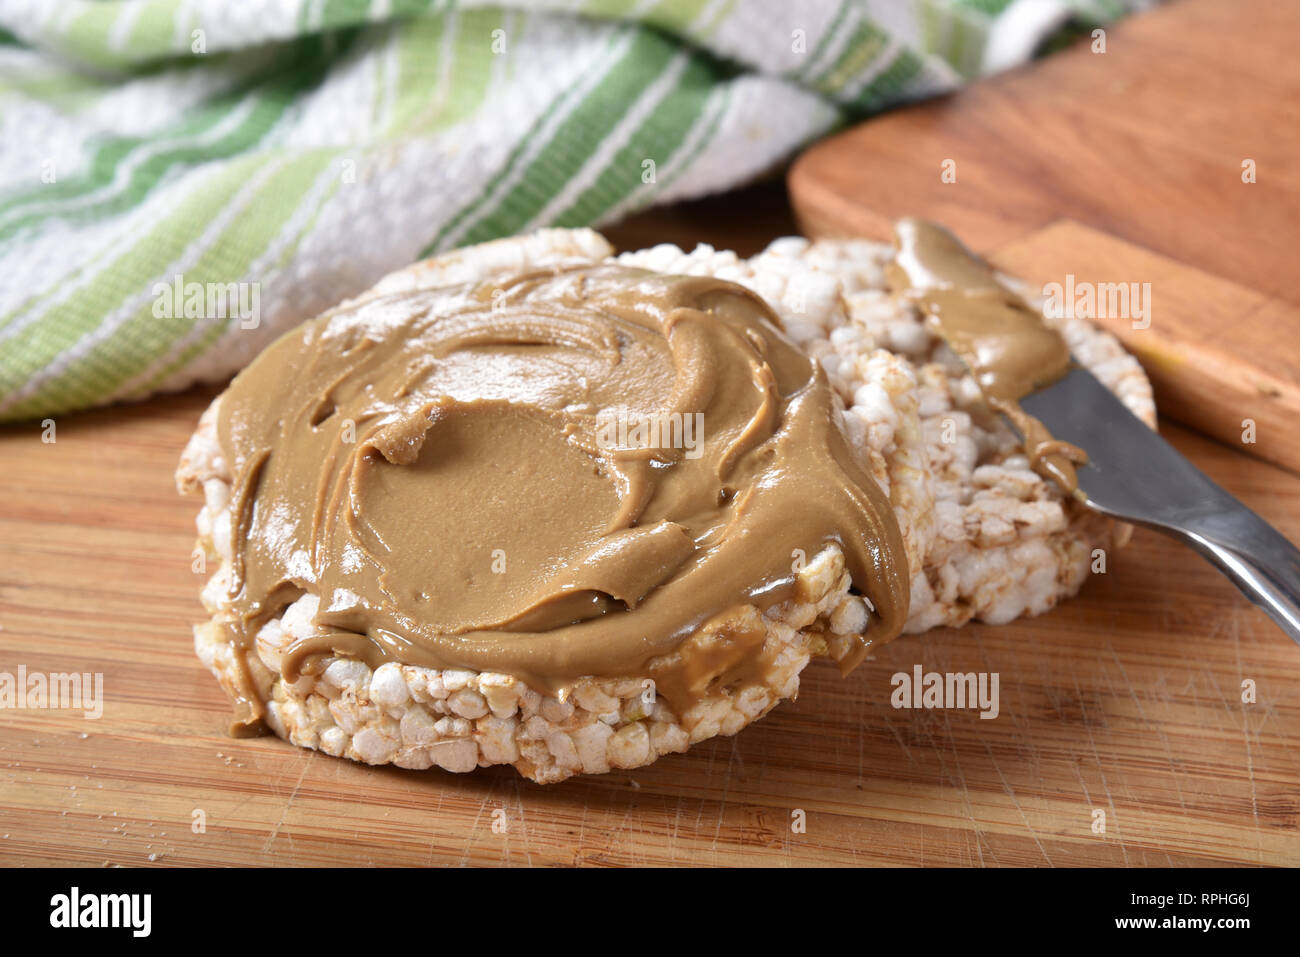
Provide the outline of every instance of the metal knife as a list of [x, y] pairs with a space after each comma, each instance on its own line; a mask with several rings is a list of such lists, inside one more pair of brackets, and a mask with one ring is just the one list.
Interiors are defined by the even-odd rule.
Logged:
[[1077, 362], [1063, 378], [1019, 400], [1023, 410], [1041, 421], [1054, 437], [1085, 449], [1089, 461], [1077, 468], [1078, 487], [1090, 508], [1108, 516], [1161, 531], [1193, 547], [1224, 573], [1246, 597], [1267, 612], [1287, 634], [1300, 643], [1300, 550], [1255, 513], [1206, 476], [1126, 408], [1120, 400]]

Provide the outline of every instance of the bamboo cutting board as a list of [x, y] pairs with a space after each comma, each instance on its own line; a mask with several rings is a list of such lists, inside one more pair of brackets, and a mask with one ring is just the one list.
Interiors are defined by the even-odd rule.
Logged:
[[[788, 179], [799, 223], [812, 235], [858, 235], [887, 240], [893, 219], [913, 214], [943, 222], [994, 263], [1035, 283], [1149, 284], [1150, 323], [1138, 329], [1129, 315], [1096, 317], [1145, 363], [1163, 413], [1294, 471], [1300, 464], [1300, 286], [1296, 282], [1296, 246], [1300, 209], [1300, 70], [1292, 50], [1300, 29], [1300, 4], [1259, 1], [1181, 0], [1108, 29], [1104, 48], [1086, 42], [1031, 66], [971, 86], [950, 97], [883, 116], [816, 145], [800, 157]], [[1254, 424], [1254, 442], [1242, 443], [1246, 420]]]
[[[1300, 650], [1196, 556], [1142, 530], [1075, 599], [1036, 619], [900, 638], [843, 681], [826, 662], [809, 666], [798, 702], [784, 704], [735, 738], [717, 739], [644, 768], [540, 788], [501, 768], [465, 775], [365, 767], [292, 747], [273, 738], [234, 740], [224, 737], [229, 703], [192, 652], [189, 627], [201, 614], [190, 558], [196, 502], [176, 496], [170, 475], [210, 392], [58, 419], [54, 444], [43, 443], [39, 423], [0, 429], [0, 671], [101, 672], [105, 705], [98, 721], [67, 711], [0, 711], [0, 864], [728, 864], [1187, 865], [1237, 863], [1300, 864]], [[1300, 478], [1174, 427], [1168, 436], [1219, 482], [1300, 539]], [[1000, 715], [984, 721], [973, 711], [893, 710], [891, 676], [919, 664], [925, 670], [1000, 674]], [[1255, 703], [1242, 703], [1242, 681], [1256, 684]]]
[[[196, 502], [176, 496], [170, 475], [210, 391], [58, 419], [52, 444], [37, 423], [0, 429], [0, 670], [102, 672], [106, 703], [98, 721], [70, 712], [0, 710], [0, 864], [410, 864], [1129, 865], [1300, 864], [1300, 650], [1195, 554], [1143, 530], [1071, 601], [1036, 619], [901, 638], [843, 680], [824, 662], [805, 671], [801, 694], [734, 738], [716, 739], [644, 769], [538, 787], [501, 768], [463, 776], [360, 766], [268, 739], [225, 739], [228, 701], [190, 650], [202, 578], [189, 569]], [[1101, 271], [1122, 234], [1075, 212], [1051, 210], [1049, 217], [978, 238], [978, 217], [951, 223], [1007, 267], [1039, 282], [1078, 260], [1053, 258], [1076, 247]], [[1213, 477], [1295, 540], [1300, 539], [1300, 477], [1174, 425], [1166, 436]], [[790, 225], [756, 216], [749, 195], [699, 206], [710, 232], [670, 211], [615, 232], [622, 246], [698, 238], [750, 253]], [[985, 721], [974, 711], [894, 710], [891, 677], [918, 665], [926, 671], [999, 673], [1000, 715]], [[1280, 292], [1134, 235], [1125, 241], [1156, 252], [1213, 291], [1217, 276], [1277, 298]], [[1078, 247], [1090, 228], [1109, 240]]]

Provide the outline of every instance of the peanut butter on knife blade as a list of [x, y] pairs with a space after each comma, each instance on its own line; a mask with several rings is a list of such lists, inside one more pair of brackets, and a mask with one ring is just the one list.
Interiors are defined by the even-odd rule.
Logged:
[[1065, 376], [1073, 362], [1063, 336], [1045, 324], [1042, 316], [1017, 295], [998, 282], [990, 268], [944, 228], [912, 217], [897, 221], [893, 234], [899, 253], [885, 269], [890, 289], [915, 301], [926, 315], [926, 320], [971, 370], [990, 407], [1008, 418], [1020, 434], [1032, 468], [1070, 495], [1078, 489], [1075, 465], [1088, 461], [1084, 450], [1053, 438], [1041, 422], [1021, 409], [1019, 400]]

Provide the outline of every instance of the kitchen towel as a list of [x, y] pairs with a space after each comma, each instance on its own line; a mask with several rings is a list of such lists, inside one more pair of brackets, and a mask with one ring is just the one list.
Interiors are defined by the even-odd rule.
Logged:
[[844, 124], [901, 103], [953, 89], [973, 77], [1026, 60], [1064, 32], [1090, 31], [1139, 5], [1139, 0], [551, 0], [488, 3], [403, 0], [0, 0], [0, 421], [41, 417], [228, 377], [284, 330], [369, 286], [387, 272], [436, 251], [546, 226], [600, 225], [651, 204], [686, 199], [733, 187], [771, 170], [807, 143]]

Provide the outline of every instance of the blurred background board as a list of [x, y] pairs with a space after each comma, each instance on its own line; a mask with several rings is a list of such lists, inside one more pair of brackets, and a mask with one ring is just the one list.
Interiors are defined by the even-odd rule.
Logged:
[[1300, 33], [1300, 4], [1257, 1], [1180, 0], [1106, 30], [1104, 53], [1087, 41], [1027, 67], [976, 83], [949, 97], [883, 116], [812, 146], [796, 163], [788, 180], [798, 221], [808, 234], [889, 238], [890, 222], [902, 215], [918, 215], [945, 223], [975, 249], [1034, 282], [1063, 282], [1067, 271], [1088, 282], [1151, 282], [1151, 326], [1135, 331], [1127, 315], [1104, 323], [1145, 361], [1164, 413], [1221, 438], [1239, 440], [1242, 419], [1255, 420], [1262, 439], [1246, 451], [1300, 471], [1300, 285], [1296, 281], [1296, 242], [1300, 208], [1300, 79], [1293, 48]]
[[[291, 747], [277, 739], [231, 740], [224, 736], [229, 703], [191, 651], [190, 625], [202, 614], [190, 562], [196, 501], [178, 498], [171, 479], [176, 460], [212, 391], [59, 418], [55, 444], [44, 444], [37, 422], [0, 430], [0, 670], [102, 671], [107, 703], [99, 721], [68, 712], [0, 711], [0, 864], [278, 864], [1111, 865], [1300, 864], [1300, 650], [1195, 554], [1142, 530], [1075, 599], [1036, 619], [901, 638], [844, 680], [825, 662], [807, 668], [801, 694], [734, 738], [715, 739], [646, 768], [539, 787], [502, 768], [465, 775], [372, 768]], [[779, 183], [644, 216], [607, 231], [623, 247], [701, 240], [751, 253], [794, 226]], [[1175, 426], [1165, 434], [1209, 474], [1296, 539], [1300, 539], [1300, 478]], [[999, 672], [1002, 712], [990, 721], [971, 711], [893, 710], [891, 676], [918, 664], [926, 670]], [[1257, 685], [1255, 704], [1241, 701], [1246, 679]], [[790, 830], [795, 811], [806, 814], [806, 833]], [[497, 810], [505, 812], [506, 832], [491, 828]], [[191, 829], [200, 809], [206, 830]]]

